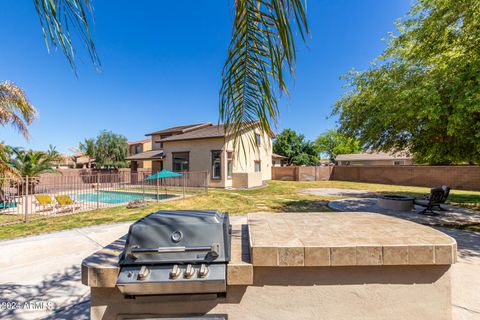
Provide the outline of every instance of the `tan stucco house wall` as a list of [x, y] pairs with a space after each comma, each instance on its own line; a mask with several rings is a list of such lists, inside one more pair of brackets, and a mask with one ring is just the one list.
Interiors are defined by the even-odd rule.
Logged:
[[[224, 137], [216, 138], [209, 138], [179, 141], [173, 141], [163, 142], [163, 148], [165, 156], [163, 163], [163, 168], [169, 170], [173, 170], [173, 154], [179, 152], [189, 152], [189, 171], [204, 171], [208, 173], [209, 179], [209, 187], [224, 188], [248, 188], [261, 186], [264, 181], [271, 180], [271, 161], [272, 143], [271, 138], [266, 135], [261, 136], [261, 145], [254, 149], [250, 144], [248, 133], [241, 136], [245, 144], [243, 149], [240, 145], [235, 151], [231, 138], [226, 141]], [[221, 151], [221, 179], [214, 179], [212, 175], [212, 151]], [[232, 175], [228, 177], [228, 153], [232, 151]], [[255, 161], [260, 162], [260, 172], [255, 172]]]
[[[208, 187], [223, 188], [249, 188], [263, 185], [264, 181], [271, 180], [272, 154], [272, 140], [270, 136], [262, 133], [258, 128], [251, 129], [242, 134], [238, 141], [237, 147], [234, 147], [233, 139], [225, 135], [223, 125], [214, 125], [208, 123], [174, 127], [147, 134], [150, 138], [150, 146], [152, 151], [144, 154], [140, 154], [131, 159], [139, 163], [143, 162], [150, 162], [150, 168], [155, 172], [164, 169], [176, 171], [172, 162], [176, 153], [188, 153], [188, 172], [208, 172]], [[220, 176], [213, 176], [213, 156], [212, 151], [219, 151], [220, 167]], [[229, 166], [231, 162], [231, 174], [229, 174]], [[256, 145], [251, 145], [254, 140]], [[153, 159], [148, 161], [144, 159]]]
[[[137, 143], [129, 143], [129, 152], [128, 156], [130, 156], [147, 151], [153, 150], [152, 149], [152, 142], [149, 138], [145, 140]], [[137, 168], [148, 169], [152, 169], [152, 161], [144, 160], [146, 161], [136, 161]]]

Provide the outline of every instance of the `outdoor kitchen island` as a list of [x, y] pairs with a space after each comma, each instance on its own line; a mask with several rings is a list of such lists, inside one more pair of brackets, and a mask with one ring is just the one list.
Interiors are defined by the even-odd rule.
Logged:
[[451, 296], [450, 267], [456, 260], [456, 243], [454, 239], [434, 229], [407, 221], [374, 213], [323, 212], [319, 213], [256, 213], [248, 215], [248, 223], [232, 225], [231, 259], [227, 266], [226, 277], [226, 296], [207, 299], [199, 295], [151, 296], [125, 297], [116, 286], [119, 269], [119, 255], [123, 249], [125, 238], [120, 239], [84, 260], [82, 264], [82, 282], [91, 287], [91, 319], [138, 319], [142, 318], [183, 317], [194, 319], [203, 315], [220, 316], [230, 319], [430, 319], [451, 319]]

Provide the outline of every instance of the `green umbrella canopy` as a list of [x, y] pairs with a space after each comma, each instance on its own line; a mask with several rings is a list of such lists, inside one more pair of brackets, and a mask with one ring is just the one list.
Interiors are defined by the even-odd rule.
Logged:
[[162, 170], [144, 179], [147, 180], [151, 180], [169, 178], [184, 176], [182, 174], [173, 172], [168, 170]]

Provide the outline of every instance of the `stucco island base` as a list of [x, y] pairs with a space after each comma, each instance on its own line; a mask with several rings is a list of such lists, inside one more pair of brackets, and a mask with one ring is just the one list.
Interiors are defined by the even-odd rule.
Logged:
[[[376, 215], [352, 213], [344, 214], [336, 213], [323, 216], [292, 213], [293, 219], [310, 223], [296, 223], [286, 214], [256, 215], [249, 216], [249, 228], [234, 225], [234, 238], [232, 242], [232, 261], [227, 268], [227, 297], [209, 300], [197, 296], [139, 297], [132, 299], [124, 298], [115, 286], [117, 266], [112, 264], [121, 245], [114, 250], [106, 250], [86, 259], [82, 266], [82, 281], [91, 287], [91, 319], [130, 319], [145, 317], [185, 316], [190, 315], [215, 314], [228, 315], [228, 319], [420, 319], [451, 319], [451, 297], [450, 264], [454, 262], [456, 247], [453, 239], [435, 230], [399, 219]], [[370, 231], [366, 221], [374, 222], [379, 217], [379, 225], [388, 224], [390, 229], [412, 227], [419, 237], [402, 237], [400, 233], [389, 229], [388, 241], [383, 244], [379, 252], [370, 249], [381, 244], [373, 232], [368, 240], [357, 235], [357, 242], [347, 246], [326, 241], [320, 251], [311, 250], [310, 244], [302, 243], [302, 234], [308, 234], [311, 240], [313, 234], [298, 226], [309, 226], [322, 234], [319, 224], [323, 218], [341, 221], [327, 228], [336, 233], [344, 225], [349, 228], [350, 243], [355, 232]], [[328, 266], [305, 266], [306, 261], [325, 262], [318, 252], [328, 252]], [[338, 252], [342, 251], [347, 258], [353, 249], [353, 260], [344, 259], [343, 265], [335, 265]], [[292, 223], [302, 231], [294, 242], [288, 236], [289, 230], [295, 235], [294, 228], [288, 227]], [[263, 252], [269, 254], [275, 251], [275, 259], [265, 260], [258, 255]], [[290, 259], [299, 266], [279, 265]], [[399, 256], [393, 260], [389, 255], [392, 249]], [[276, 235], [277, 227], [284, 236], [280, 239]], [[307, 252], [318, 254], [315, 261]], [[393, 238], [405, 242], [401, 247]], [[259, 264], [276, 264], [267, 266], [256, 265], [256, 259]], [[417, 243], [413, 240], [423, 241], [421, 245]], [[351, 223], [346, 222], [350, 218], [354, 219]], [[407, 256], [403, 257], [401, 252], [406, 252]], [[254, 253], [251, 260], [249, 252]]]

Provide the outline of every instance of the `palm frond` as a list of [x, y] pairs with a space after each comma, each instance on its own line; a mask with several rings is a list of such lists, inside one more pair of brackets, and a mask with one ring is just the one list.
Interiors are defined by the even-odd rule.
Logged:
[[53, 173], [58, 172], [54, 165], [57, 160], [56, 157], [42, 151], [38, 151], [19, 149], [17, 148], [13, 150], [15, 157], [14, 161], [15, 167], [18, 171], [21, 176], [37, 177], [43, 173]]
[[[241, 133], [258, 126], [263, 133], [272, 135], [272, 124], [275, 125], [278, 117], [278, 99], [283, 93], [288, 94], [284, 69], [293, 77], [296, 55], [294, 29], [298, 30], [303, 41], [308, 32], [308, 28], [303, 0], [235, 0], [236, 10], [233, 28], [233, 33], [228, 52], [228, 57], [222, 73], [222, 86], [220, 92], [220, 120], [224, 123], [229, 135], [233, 136], [235, 146]], [[291, 21], [296, 21], [295, 29]]]
[[36, 109], [29, 102], [23, 89], [10, 82], [0, 82], [0, 125], [3, 126], [10, 124], [18, 130], [28, 140], [29, 134], [27, 126], [36, 118], [37, 114]]
[[100, 62], [90, 31], [89, 20], [93, 19], [93, 8], [90, 0], [34, 0], [35, 8], [39, 17], [45, 42], [48, 50], [52, 47], [60, 47], [62, 51], [72, 68], [76, 71], [76, 65], [75, 48], [73, 44], [71, 31], [76, 31], [76, 35], [84, 44], [89, 53], [91, 59], [97, 69], [100, 68]]

